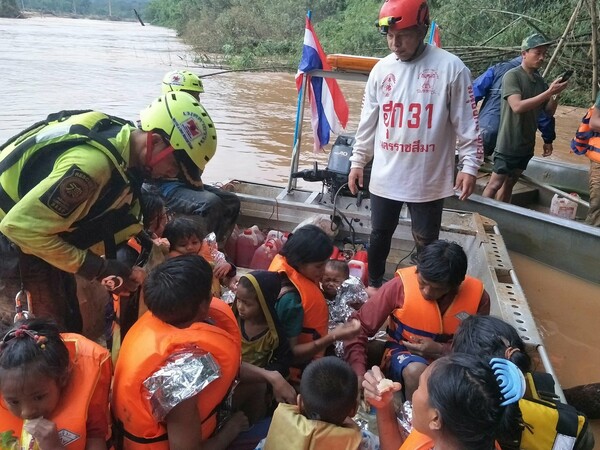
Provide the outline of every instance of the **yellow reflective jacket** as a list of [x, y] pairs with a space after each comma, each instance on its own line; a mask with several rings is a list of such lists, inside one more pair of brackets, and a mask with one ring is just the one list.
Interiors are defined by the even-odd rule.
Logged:
[[132, 125], [123, 120], [92, 111], [57, 112], [12, 138], [0, 148], [0, 231], [25, 252], [39, 257], [62, 270], [75, 273], [82, 264], [88, 247], [97, 254], [108, 254], [114, 245], [124, 241], [141, 230], [140, 209], [134, 190], [134, 177], [127, 171]]

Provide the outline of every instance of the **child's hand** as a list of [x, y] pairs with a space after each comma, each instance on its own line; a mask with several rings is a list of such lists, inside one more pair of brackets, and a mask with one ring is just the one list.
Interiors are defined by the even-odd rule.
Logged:
[[220, 433], [225, 433], [226, 436], [236, 437], [240, 432], [245, 431], [249, 429], [249, 423], [248, 419], [244, 413], [240, 411], [235, 412], [223, 426]]
[[31, 434], [36, 441], [40, 449], [41, 450], [53, 450], [64, 449], [60, 440], [55, 423], [41, 417], [39, 418], [26, 421], [23, 426], [27, 432]]
[[165, 238], [155, 238], [154, 240], [153, 238], [153, 243], [164, 253], [168, 253], [170, 248], [170, 242]]
[[352, 338], [356, 336], [359, 332], [361, 328], [361, 321], [357, 319], [353, 319], [348, 322], [338, 325], [329, 333], [333, 335], [335, 340], [347, 340]]
[[146, 272], [142, 267], [134, 266], [131, 273], [128, 278], [124, 282], [124, 287], [121, 292], [134, 292], [142, 285], [144, 280], [146, 276]]
[[220, 262], [222, 263], [217, 263], [213, 269], [213, 276], [219, 279], [223, 278], [230, 272], [232, 268], [231, 264], [230, 264], [226, 262]]
[[385, 378], [378, 366], [373, 366], [372, 369], [366, 372], [361, 386], [364, 388], [364, 398], [374, 407], [379, 409], [384, 407], [392, 401], [394, 392], [401, 390], [402, 386], [399, 382], [393, 382], [390, 386], [389, 383], [384, 383], [385, 387], [381, 386], [380, 383]]
[[274, 375], [273, 379], [271, 383], [273, 389], [273, 393], [277, 402], [281, 403], [296, 404], [297, 395], [295, 390], [283, 377], [280, 373], [274, 371]]

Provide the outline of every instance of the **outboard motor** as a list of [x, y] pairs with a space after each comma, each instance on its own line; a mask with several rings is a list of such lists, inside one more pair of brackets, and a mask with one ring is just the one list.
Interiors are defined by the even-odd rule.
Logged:
[[[307, 181], [321, 181], [328, 186], [332, 201], [336, 195], [353, 196], [346, 184], [350, 173], [352, 149], [355, 141], [354, 135], [347, 134], [338, 136], [331, 149], [327, 167], [326, 169], [318, 169], [316, 161], [314, 168], [293, 173], [291, 177], [302, 178]], [[372, 160], [364, 167], [363, 186], [358, 195], [362, 198], [368, 197], [368, 189], [372, 164]]]
[[[330, 154], [326, 171], [330, 172], [330, 186], [334, 196], [342, 186], [347, 183], [351, 165], [350, 159], [355, 139], [354, 135], [339, 135], [333, 145]], [[363, 197], [367, 197], [371, 171], [372, 160], [364, 167], [363, 182]], [[339, 195], [352, 196], [350, 189], [346, 186], [340, 190]]]

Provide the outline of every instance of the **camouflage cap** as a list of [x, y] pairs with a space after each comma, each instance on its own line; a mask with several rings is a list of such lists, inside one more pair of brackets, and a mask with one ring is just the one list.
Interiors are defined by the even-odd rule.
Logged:
[[532, 49], [538, 47], [543, 46], [547, 46], [551, 45], [551, 41], [550, 41], [542, 35], [538, 33], [535, 33], [523, 39], [521, 46], [521, 50], [524, 51]]

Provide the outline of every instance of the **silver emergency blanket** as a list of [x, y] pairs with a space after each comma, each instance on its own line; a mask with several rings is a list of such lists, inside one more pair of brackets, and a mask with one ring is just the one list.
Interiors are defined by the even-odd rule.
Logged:
[[[336, 297], [332, 301], [328, 301], [329, 313], [329, 330], [335, 328], [338, 324], [347, 322], [353, 312], [359, 309], [367, 300], [368, 296], [364, 286], [360, 279], [351, 275], [347, 280], [345, 280], [339, 288]], [[335, 341], [335, 352], [337, 356], [343, 358], [344, 350], [342, 341]]]
[[153, 415], [156, 420], [163, 421], [171, 409], [183, 401], [196, 395], [221, 375], [220, 368], [217, 362], [211, 354], [194, 347], [179, 350], [170, 355], [163, 367], [146, 379], [143, 384], [146, 390], [145, 394], [151, 405]]
[[398, 419], [398, 422], [401, 428], [405, 430], [406, 434], [410, 434], [412, 430], [412, 402], [407, 400], [401, 406], [400, 411], [396, 410], [396, 414]]
[[226, 288], [223, 292], [221, 296], [221, 300], [230, 305], [235, 301], [236, 293], [230, 289]]

